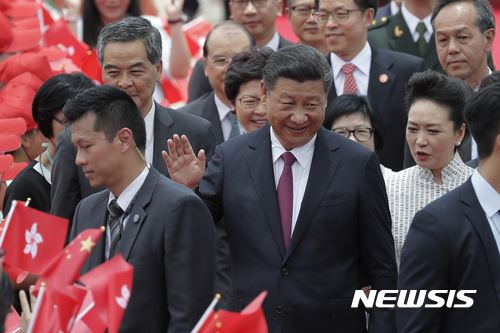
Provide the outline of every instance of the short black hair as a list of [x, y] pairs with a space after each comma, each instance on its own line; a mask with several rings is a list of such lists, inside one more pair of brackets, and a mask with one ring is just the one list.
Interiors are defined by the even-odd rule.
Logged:
[[379, 2], [378, 0], [354, 0], [354, 2], [356, 6], [364, 11], [370, 8], [373, 8], [374, 12], [374, 18], [378, 8]]
[[500, 82], [500, 71], [495, 71], [484, 78], [481, 82], [479, 89], [485, 88], [486, 87], [494, 83], [499, 82]]
[[475, 24], [481, 32], [483, 32], [490, 28], [495, 29], [495, 18], [492, 11], [491, 6], [488, 0], [438, 0], [433, 10], [431, 17], [431, 22], [433, 26], [436, 17], [443, 8], [451, 4], [462, 2], [468, 2], [473, 4], [476, 9], [476, 19]]
[[373, 109], [367, 97], [365, 96], [352, 95], [346, 94], [338, 97], [331, 103], [327, 106], [325, 119], [323, 124], [326, 129], [331, 130], [334, 123], [341, 117], [359, 113], [364, 117], [368, 119], [374, 129], [374, 139], [375, 149], [378, 153], [383, 147], [383, 122], [380, 116]]
[[327, 96], [333, 80], [331, 68], [323, 54], [314, 48], [308, 45], [298, 44], [279, 49], [270, 56], [264, 68], [263, 77], [263, 81], [266, 88], [269, 91], [273, 89], [278, 79], [283, 78], [300, 82], [311, 81], [317, 81], [319, 80], [323, 82], [325, 94]]
[[262, 80], [264, 67], [268, 58], [274, 51], [267, 47], [261, 49], [253, 46], [252, 48], [236, 54], [234, 55], [226, 72], [224, 81], [225, 93], [228, 99], [234, 104], [240, 89], [240, 86], [250, 81], [258, 80]]
[[492, 153], [496, 138], [500, 133], [500, 113], [499, 109], [500, 101], [500, 82], [495, 82], [470, 95], [465, 108], [465, 117], [467, 125], [478, 146], [478, 153], [480, 160], [489, 157]]
[[32, 107], [32, 115], [40, 130], [45, 137], [50, 139], [54, 137], [52, 122], [56, 114], [62, 110], [67, 100], [73, 97], [79, 93], [96, 85], [93, 81], [81, 73], [70, 73], [72, 74], [62, 73], [54, 76], [45, 81], [34, 96]]
[[220, 28], [227, 27], [232, 27], [238, 29], [239, 29], [246, 34], [250, 42], [251, 47], [255, 46], [255, 40], [254, 38], [245, 26], [235, 21], [231, 20], [227, 20], [218, 23], [213, 26], [212, 30], [208, 33], [204, 42], [203, 49], [203, 56], [205, 59], [208, 55], [208, 44], [212, 33]]
[[465, 108], [466, 99], [471, 90], [463, 81], [428, 69], [427, 71], [414, 73], [411, 77], [407, 85], [406, 98], [405, 98], [408, 110], [418, 100], [429, 100], [438, 104], [448, 109], [449, 113], [449, 119], [453, 122], [455, 131], [459, 130], [464, 123], [464, 117], [463, 113]]
[[145, 123], [140, 111], [132, 99], [124, 92], [116, 88], [105, 85], [91, 88], [79, 94], [67, 102], [63, 109], [66, 119], [71, 123], [73, 123], [89, 112], [93, 112], [96, 116], [94, 127], [95, 132], [102, 131], [110, 143], [115, 137], [117, 132], [123, 128], [129, 128], [132, 132], [135, 143], [143, 154], [145, 150], [146, 138]]

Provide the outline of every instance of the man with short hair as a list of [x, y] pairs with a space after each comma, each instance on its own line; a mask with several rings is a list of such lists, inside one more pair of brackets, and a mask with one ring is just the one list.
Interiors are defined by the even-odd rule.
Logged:
[[[166, 148], [166, 140], [174, 134], [185, 134], [193, 141], [193, 145], [196, 150], [204, 149], [207, 156], [211, 156], [216, 145], [215, 140], [210, 122], [195, 116], [164, 108], [153, 100], [153, 95], [156, 83], [159, 79], [162, 69], [161, 52], [162, 54], [161, 39], [159, 31], [151, 25], [149, 21], [140, 17], [129, 17], [122, 20], [109, 24], [102, 29], [98, 41], [97, 49], [105, 83], [123, 90], [134, 100], [144, 118], [147, 135], [145, 157], [146, 161], [154, 166], [162, 175], [169, 175], [161, 157], [161, 151]], [[81, 170], [74, 163], [76, 152], [70, 141], [70, 132], [66, 131], [60, 135], [56, 148], [51, 192], [52, 202], [51, 213], [71, 219], [76, 206], [81, 199], [93, 193], [98, 190], [90, 187]]]
[[[397, 313], [398, 332], [404, 333], [419, 332], [453, 333], [458, 332], [497, 332], [500, 326], [500, 224], [500, 113], [498, 109], [500, 102], [500, 83], [494, 83], [473, 94], [468, 101], [465, 112], [466, 123], [477, 142], [480, 162], [470, 179], [461, 186], [433, 202], [416, 214], [410, 227], [402, 252], [398, 286], [402, 290], [439, 290], [452, 291], [475, 290], [474, 294], [467, 294], [473, 301], [470, 308], [457, 308], [465, 303], [455, 296], [454, 307], [445, 304], [438, 308], [419, 307], [415, 308], [398, 308]], [[447, 298], [446, 294], [440, 292], [439, 296]]]
[[77, 148], [76, 163], [83, 171], [92, 186], [106, 189], [84, 199], [77, 205], [71, 234], [71, 240], [86, 229], [106, 226], [105, 235], [98, 241], [83, 268], [82, 272], [86, 272], [120, 253], [134, 268], [134, 278], [129, 302], [122, 321], [120, 332], [188, 332], [193, 328], [212, 298], [215, 260], [215, 246], [213, 222], [209, 211], [200, 199], [184, 187], [174, 183], [151, 167], [144, 159], [147, 137], [144, 121], [135, 101], [121, 90], [106, 85], [86, 90], [68, 102], [64, 108], [65, 117], [71, 124], [71, 141]]
[[425, 64], [422, 59], [406, 54], [378, 48], [372, 46], [367, 42], [368, 28], [373, 20], [377, 0], [320, 0], [317, 16], [331, 53], [328, 59], [332, 67], [334, 84], [328, 97], [329, 103], [341, 94], [348, 94], [367, 95], [375, 111], [379, 113], [384, 123], [384, 146], [378, 154], [381, 162], [384, 166], [396, 171], [401, 170], [403, 166], [407, 113], [404, 105], [405, 85], [413, 73], [425, 70]]
[[309, 45], [317, 49], [326, 56], [329, 52], [324, 36], [320, 32], [318, 22], [313, 15], [317, 8], [314, 0], [287, 0], [287, 8], [289, 21], [293, 31], [302, 44]]
[[[231, 139], [218, 147], [204, 174], [204, 154], [195, 156], [186, 137], [176, 137], [168, 142], [169, 153], [163, 153], [173, 180], [195, 189], [208, 206], [215, 221], [224, 218], [231, 255], [231, 287], [227, 299], [227, 309], [238, 312], [263, 290], [269, 291], [263, 306], [270, 332], [366, 332], [366, 320], [364, 308], [350, 308], [354, 291], [370, 284], [374, 290], [395, 289], [397, 275], [390, 217], [384, 183], [376, 154], [323, 128], [328, 91], [332, 80], [331, 70], [324, 56], [314, 48], [303, 44], [279, 49], [270, 56], [263, 71], [262, 102], [267, 110], [269, 124], [248, 134]], [[390, 333], [395, 331], [394, 310], [373, 308], [370, 315], [370, 332]]]

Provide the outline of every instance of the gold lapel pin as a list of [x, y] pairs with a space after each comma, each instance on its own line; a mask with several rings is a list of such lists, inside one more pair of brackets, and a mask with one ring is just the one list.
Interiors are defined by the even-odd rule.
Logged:
[[399, 38], [403, 35], [403, 32], [399, 25], [397, 25], [396, 27], [395, 25], [394, 31], [394, 35]]
[[389, 78], [387, 74], [381, 74], [379, 77], [379, 82], [384, 84], [388, 82]]

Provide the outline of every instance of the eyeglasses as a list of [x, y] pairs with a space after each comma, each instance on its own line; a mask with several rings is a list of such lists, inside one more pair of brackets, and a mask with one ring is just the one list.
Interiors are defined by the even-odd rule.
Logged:
[[208, 59], [214, 66], [219, 67], [224, 67], [231, 62], [231, 58], [227, 57], [218, 57], [216, 58], [210, 58]]
[[362, 11], [362, 10], [358, 8], [359, 9], [337, 9], [333, 11], [328, 11], [323, 9], [318, 11], [313, 14], [315, 19], [320, 22], [326, 22], [329, 20], [330, 16], [336, 21], [344, 21], [348, 19], [350, 15], [351, 12], [358, 11]]
[[248, 109], [253, 109], [258, 106], [261, 101], [260, 98], [253, 97], [249, 96], [245, 96], [238, 99], [238, 101], [243, 108]]
[[331, 131], [346, 138], [348, 138], [353, 134], [355, 139], [359, 142], [363, 142], [367, 141], [371, 139], [375, 130], [374, 128], [358, 128], [354, 130], [350, 130], [344, 127], [340, 127], [338, 128], [333, 128]]
[[250, 1], [251, 1], [255, 8], [261, 8], [265, 6], [268, 2], [268, 0], [231, 0], [231, 2], [230, 3], [234, 5], [235, 8], [240, 9], [245, 9]]
[[54, 116], [54, 118], [53, 119], [60, 124], [65, 127], [69, 127], [69, 124], [67, 120], [63, 118], [59, 118]]
[[315, 6], [305, 5], [298, 5], [290, 7], [291, 10], [299, 16], [304, 17], [308, 17], [310, 16], [312, 12], [316, 10], [316, 8]]

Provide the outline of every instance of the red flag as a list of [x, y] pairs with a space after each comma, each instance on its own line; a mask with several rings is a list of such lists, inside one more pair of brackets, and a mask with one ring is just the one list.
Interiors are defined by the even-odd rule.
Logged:
[[[118, 332], [122, 318], [130, 297], [133, 279], [133, 266], [129, 265], [119, 254], [110, 260], [98, 266], [81, 277], [80, 281], [85, 284], [92, 294], [94, 302], [94, 307], [84, 319], [88, 327], [93, 328], [93, 321], [100, 321], [106, 324], [110, 333]], [[97, 320], [96, 316], [101, 320]]]
[[61, 44], [67, 48], [69, 56], [73, 62], [76, 66], [81, 67], [85, 58], [87, 55], [88, 45], [78, 40], [71, 31], [65, 21], [63, 19], [53, 22], [46, 31], [44, 35], [45, 46], [56, 46]]
[[232, 333], [268, 333], [267, 323], [262, 308], [262, 303], [267, 295], [267, 291], [263, 291], [240, 313], [232, 312], [224, 310], [219, 310], [211, 313], [198, 332], [199, 333], [213, 333], [217, 332]]
[[70, 285], [78, 279], [80, 275], [80, 270], [96, 243], [103, 233], [104, 228], [97, 229], [87, 229], [82, 232], [69, 244], [65, 248], [54, 261], [50, 263], [48, 267], [43, 272], [37, 282], [36, 289], [38, 289], [43, 283], [49, 287], [53, 286], [56, 288], [66, 285]]
[[102, 77], [101, 67], [100, 66], [97, 55], [97, 51], [95, 49], [91, 50], [88, 50], [85, 57], [84, 56], [83, 62], [81, 68], [83, 73], [87, 76], [93, 80], [101, 83], [103, 82]]
[[20, 317], [19, 315], [14, 308], [15, 307], [11, 307], [11, 311], [7, 316], [5, 322], [5, 326], [4, 331], [5, 333], [9, 333], [20, 332]]
[[97, 311], [93, 311], [95, 304], [91, 291], [88, 289], [82, 305], [70, 333], [86, 333], [90, 332], [97, 333], [104, 333], [106, 329], [107, 325], [102, 321]]
[[48, 214], [29, 207], [24, 206], [22, 201], [14, 201], [1, 234], [0, 245], [5, 251], [5, 264], [38, 275], [58, 256], [64, 245], [68, 224], [66, 219]]
[[201, 16], [183, 25], [183, 30], [189, 46], [191, 54], [194, 60], [200, 59], [201, 55], [200, 51], [203, 45], [208, 32], [212, 29], [212, 25], [204, 18]]

